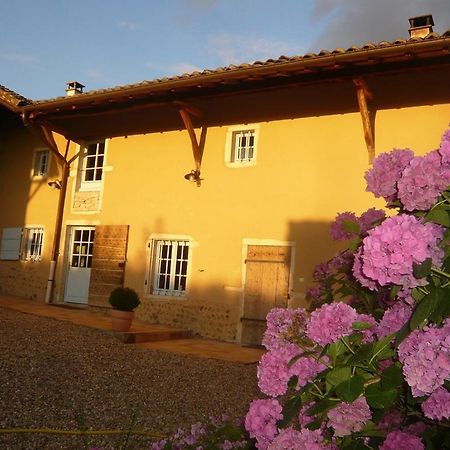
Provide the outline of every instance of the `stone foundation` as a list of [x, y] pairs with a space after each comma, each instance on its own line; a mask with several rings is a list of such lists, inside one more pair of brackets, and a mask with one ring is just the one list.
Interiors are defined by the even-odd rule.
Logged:
[[0, 294], [5, 295], [11, 295], [29, 298], [43, 302], [45, 298], [46, 282], [48, 275], [48, 266], [40, 262], [16, 261], [0, 261]]
[[151, 323], [155, 323], [169, 325], [176, 327], [188, 329], [204, 337], [231, 342], [235, 342], [237, 338], [238, 313], [237, 308], [230, 305], [226, 305], [211, 301], [179, 300], [158, 300], [142, 299], [141, 304], [136, 311], [136, 317], [141, 320]]

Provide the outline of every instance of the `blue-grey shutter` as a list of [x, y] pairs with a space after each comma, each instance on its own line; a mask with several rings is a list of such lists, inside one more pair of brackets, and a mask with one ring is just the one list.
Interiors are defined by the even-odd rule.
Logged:
[[22, 228], [4, 228], [2, 234], [1, 246], [0, 251], [0, 259], [5, 260], [19, 260], [21, 247]]

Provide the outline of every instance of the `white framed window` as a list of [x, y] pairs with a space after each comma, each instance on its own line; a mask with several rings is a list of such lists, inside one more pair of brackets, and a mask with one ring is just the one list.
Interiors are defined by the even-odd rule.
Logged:
[[229, 128], [227, 132], [225, 154], [225, 162], [228, 167], [238, 167], [251, 166], [256, 164], [258, 138], [259, 132], [259, 124], [248, 124], [250, 125], [234, 126]]
[[4, 228], [2, 232], [2, 236], [0, 252], [0, 259], [5, 260], [17, 260], [40, 261], [42, 257], [44, 234], [44, 227], [34, 227], [17, 228]]
[[105, 140], [100, 142], [88, 143], [85, 148], [83, 154], [81, 172], [81, 181], [80, 190], [100, 190], [103, 177], [103, 173], [105, 158]]
[[42, 252], [44, 233], [44, 229], [40, 227], [36, 227], [32, 228], [24, 228], [22, 235], [22, 248], [21, 259], [36, 261], [40, 261], [42, 256]]
[[32, 173], [33, 177], [44, 177], [48, 176], [50, 164], [50, 151], [47, 149], [43, 149], [41, 150], [37, 150], [34, 152], [33, 171]]
[[186, 293], [190, 256], [190, 240], [166, 239], [154, 239], [148, 244], [151, 248], [150, 291], [151, 295], [184, 297]]

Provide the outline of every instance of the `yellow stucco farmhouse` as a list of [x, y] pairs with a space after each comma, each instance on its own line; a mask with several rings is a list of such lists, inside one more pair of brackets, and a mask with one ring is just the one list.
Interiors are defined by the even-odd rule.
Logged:
[[0, 217], [0, 294], [19, 295], [45, 302], [107, 307], [107, 297], [113, 288], [124, 285], [134, 288], [142, 298], [136, 316], [145, 321], [183, 326], [205, 337], [244, 343], [257, 343], [269, 308], [303, 305], [314, 265], [333, 256], [338, 249], [329, 236], [329, 224], [338, 212], [351, 210], [361, 213], [373, 204], [373, 197], [366, 193], [363, 176], [373, 157], [381, 152], [408, 147], [421, 154], [438, 146], [441, 134], [450, 121], [450, 31], [440, 34], [433, 32], [431, 15], [410, 19], [410, 38], [399, 40], [239, 65], [84, 93], [80, 82], [67, 83], [67, 96], [33, 102], [0, 85], [0, 193], [2, 201]]

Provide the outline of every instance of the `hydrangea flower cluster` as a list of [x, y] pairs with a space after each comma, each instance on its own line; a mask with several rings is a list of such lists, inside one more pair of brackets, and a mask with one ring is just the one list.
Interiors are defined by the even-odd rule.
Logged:
[[268, 450], [331, 450], [332, 446], [323, 443], [323, 437], [320, 430], [311, 430], [305, 429], [298, 431], [290, 427], [285, 429], [281, 430], [279, 434], [268, 447]]
[[268, 314], [266, 318], [267, 323], [267, 327], [263, 337], [262, 344], [269, 350], [277, 348], [284, 345], [288, 342], [295, 336], [300, 336], [304, 333], [307, 320], [306, 312], [304, 308], [298, 308], [294, 309], [290, 308], [273, 308]]
[[327, 424], [335, 430], [335, 436], [344, 436], [349, 435], [353, 432], [362, 430], [364, 426], [372, 417], [370, 409], [365, 397], [360, 397], [351, 403], [343, 402], [330, 410], [327, 415], [329, 420]]
[[366, 234], [369, 229], [373, 227], [374, 224], [385, 219], [385, 215], [384, 211], [373, 208], [370, 208], [359, 217], [357, 217], [353, 212], [345, 212], [337, 214], [335, 221], [331, 224], [330, 231], [331, 237], [335, 240], [345, 240]]
[[442, 159], [441, 160], [444, 165], [450, 165], [450, 129], [446, 131], [442, 137], [440, 146], [439, 150], [438, 150], [440, 154]]
[[380, 339], [391, 334], [396, 332], [400, 330], [405, 323], [409, 320], [411, 316], [413, 311], [412, 306], [406, 304], [402, 302], [397, 302], [390, 308], [385, 311], [382, 318], [377, 327], [376, 332], [378, 338]]
[[331, 225], [330, 230], [331, 237], [335, 240], [344, 240], [349, 239], [360, 234], [353, 231], [347, 230], [345, 225], [348, 222], [354, 223], [358, 231], [360, 227], [358, 219], [354, 213], [350, 212], [344, 212], [339, 214], [338, 214], [335, 220]]
[[359, 221], [361, 228], [361, 232], [364, 234], [368, 232], [372, 228], [374, 224], [382, 221], [386, 218], [385, 211], [374, 208], [370, 208], [360, 216]]
[[373, 316], [372, 316], [368, 314], [359, 314], [357, 318], [357, 321], [371, 325], [371, 327], [367, 329], [361, 331], [363, 338], [362, 342], [365, 343], [369, 343], [373, 341], [375, 337], [378, 324]]
[[406, 211], [423, 210], [427, 210], [435, 203], [443, 191], [447, 188], [450, 183], [450, 166], [442, 165], [441, 154], [437, 151], [433, 151], [422, 157], [414, 157], [409, 164], [404, 170], [400, 179], [397, 184], [398, 186], [398, 196]]
[[256, 445], [259, 450], [266, 450], [271, 441], [274, 439], [277, 434], [277, 430], [276, 421], [283, 419], [281, 404], [275, 399], [258, 399], [252, 401], [250, 405], [249, 410], [245, 418], [245, 428], [248, 432], [251, 438], [256, 438], [257, 442]]
[[290, 366], [289, 365], [290, 361], [303, 352], [294, 344], [286, 344], [286, 345], [267, 352], [262, 356], [258, 366], [258, 385], [262, 392], [269, 396], [274, 397], [286, 394], [289, 379], [295, 375], [298, 377], [297, 387], [302, 387], [312, 380], [318, 373], [327, 367], [310, 357], [301, 357]]
[[443, 387], [439, 387], [433, 392], [427, 400], [423, 402], [421, 406], [425, 416], [430, 419], [435, 420], [450, 419], [450, 393]]
[[306, 329], [306, 334], [310, 339], [318, 344], [325, 345], [336, 341], [345, 336], [350, 335], [353, 331], [352, 326], [353, 322], [357, 321], [358, 315], [355, 309], [342, 302], [325, 304], [318, 309], [312, 312], [311, 317]]
[[420, 438], [412, 434], [402, 431], [395, 430], [391, 432], [387, 435], [385, 440], [379, 448], [381, 450], [424, 450], [425, 448]]
[[355, 259], [354, 274], [363, 286], [367, 284], [367, 279], [372, 280], [382, 286], [393, 284], [399, 285], [406, 289], [426, 284], [425, 280], [415, 278], [413, 271], [413, 263], [420, 264], [428, 258], [432, 259], [433, 264], [438, 266], [441, 264], [444, 253], [439, 244], [443, 237], [444, 228], [431, 222], [425, 223], [413, 216], [405, 214], [401, 214], [387, 219], [377, 227], [369, 231], [368, 236], [363, 240], [363, 244]]
[[372, 168], [366, 172], [365, 177], [367, 184], [367, 191], [371, 192], [377, 197], [383, 197], [387, 202], [391, 202], [397, 200], [397, 183], [400, 178], [403, 171], [413, 158], [415, 153], [408, 149], [395, 149], [389, 153], [380, 154], [373, 162]]
[[415, 330], [398, 346], [398, 353], [399, 359], [403, 366], [403, 372], [405, 379], [411, 388], [413, 397], [418, 397], [430, 394], [442, 385], [444, 381], [450, 377], [450, 319], [447, 319], [441, 329], [433, 325], [425, 327], [421, 330]]

